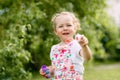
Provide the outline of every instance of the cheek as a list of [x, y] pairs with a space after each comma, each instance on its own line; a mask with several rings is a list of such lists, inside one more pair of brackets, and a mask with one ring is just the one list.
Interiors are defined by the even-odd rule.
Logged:
[[55, 29], [54, 31], [56, 35], [58, 35], [62, 32], [58, 29]]

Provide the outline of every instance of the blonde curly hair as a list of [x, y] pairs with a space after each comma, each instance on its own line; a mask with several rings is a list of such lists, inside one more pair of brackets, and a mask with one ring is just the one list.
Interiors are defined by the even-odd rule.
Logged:
[[51, 20], [52, 23], [54, 28], [56, 27], [56, 25], [55, 21], [58, 16], [63, 15], [70, 15], [73, 19], [73, 23], [78, 31], [79, 28], [80, 30], [80, 22], [78, 18], [71, 12], [67, 12], [63, 11], [64, 12], [57, 13], [54, 15], [53, 16]]

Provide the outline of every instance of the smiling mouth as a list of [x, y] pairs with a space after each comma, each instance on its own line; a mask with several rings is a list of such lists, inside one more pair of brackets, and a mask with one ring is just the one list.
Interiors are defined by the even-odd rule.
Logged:
[[63, 35], [68, 35], [70, 33], [63, 33]]

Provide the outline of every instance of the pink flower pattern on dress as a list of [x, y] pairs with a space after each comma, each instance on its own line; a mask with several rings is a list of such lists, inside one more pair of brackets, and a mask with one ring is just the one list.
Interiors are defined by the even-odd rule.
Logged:
[[61, 46], [57, 45], [52, 51], [52, 63], [55, 67], [54, 78], [53, 80], [82, 80], [81, 76], [76, 70], [75, 72], [74, 66], [72, 61], [72, 57], [71, 48], [73, 44], [72, 42], [71, 44], [70, 44], [66, 46]]

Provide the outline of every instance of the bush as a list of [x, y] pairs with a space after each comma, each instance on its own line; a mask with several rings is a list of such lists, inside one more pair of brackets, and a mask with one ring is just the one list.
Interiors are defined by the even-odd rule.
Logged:
[[28, 80], [30, 80], [31, 76], [31, 73], [26, 69], [25, 68], [25, 64], [26, 64], [31, 60], [31, 56], [29, 52], [30, 51], [25, 50], [24, 47], [27, 42], [27, 38], [26, 35], [28, 35], [26, 31], [27, 31], [27, 29], [26, 25], [22, 26], [18, 25], [14, 27], [11, 27], [8, 31], [7, 29], [5, 33], [6, 33], [4, 40], [5, 39], [3, 42], [3, 45], [0, 50], [0, 80], [25, 80], [23, 79]]

